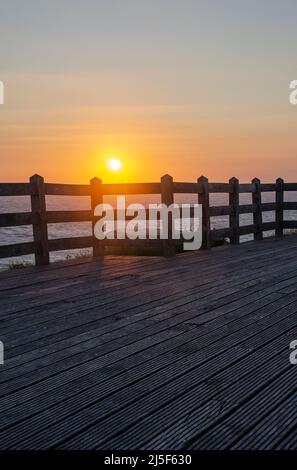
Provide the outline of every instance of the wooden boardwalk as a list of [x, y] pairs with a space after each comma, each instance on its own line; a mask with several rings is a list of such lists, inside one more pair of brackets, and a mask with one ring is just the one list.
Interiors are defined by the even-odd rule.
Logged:
[[0, 339], [5, 345], [5, 364], [0, 367], [0, 449], [292, 449], [297, 448], [297, 367], [289, 363], [289, 343], [297, 337], [297, 237], [291, 236], [178, 255], [174, 258], [132, 257], [106, 257], [103, 261], [86, 259], [18, 270], [0, 274]]

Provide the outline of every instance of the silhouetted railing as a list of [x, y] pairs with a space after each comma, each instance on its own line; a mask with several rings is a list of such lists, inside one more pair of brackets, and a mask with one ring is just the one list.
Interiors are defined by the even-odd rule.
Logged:
[[[275, 236], [283, 236], [283, 228], [297, 228], [297, 220], [284, 220], [284, 210], [297, 210], [297, 202], [284, 202], [284, 191], [297, 191], [297, 183], [286, 183], [280, 178], [271, 184], [263, 184], [256, 178], [249, 184], [240, 184], [237, 178], [231, 178], [228, 183], [210, 183], [207, 178], [201, 176], [196, 183], [174, 182], [172, 176], [164, 175], [159, 183], [104, 184], [97, 178], [92, 179], [89, 185], [78, 185], [45, 183], [43, 177], [35, 175], [30, 178], [29, 183], [0, 183], [0, 196], [31, 196], [31, 212], [19, 213], [8, 213], [0, 214], [0, 227], [32, 225], [34, 241], [0, 246], [0, 258], [5, 258], [33, 254], [37, 265], [49, 264], [49, 253], [53, 251], [85, 248], [92, 247], [94, 256], [103, 256], [105, 246], [161, 245], [164, 256], [170, 256], [175, 254], [175, 242], [170, 235], [168, 240], [132, 240], [106, 239], [102, 241], [96, 239], [94, 235], [94, 227], [98, 218], [94, 217], [94, 208], [103, 201], [103, 196], [112, 195], [137, 195], [160, 194], [162, 203], [169, 205], [174, 202], [174, 194], [197, 194], [197, 201], [203, 206], [202, 215], [203, 248], [210, 248], [215, 241], [229, 238], [231, 244], [238, 244], [242, 235], [253, 234], [255, 240], [263, 239], [263, 232], [275, 230]], [[48, 239], [48, 224], [73, 222], [92, 221], [93, 235], [89, 236], [54, 239]], [[46, 195], [79, 196], [90, 196], [91, 210], [57, 211], [48, 211], [46, 207]], [[210, 230], [210, 217], [229, 215], [229, 224], [227, 228]], [[227, 193], [229, 197], [229, 204], [221, 206], [210, 206], [210, 193]], [[275, 203], [262, 203], [261, 196], [263, 192], [275, 192], [276, 196]], [[239, 215], [248, 213], [253, 214], [253, 224], [240, 226]], [[252, 204], [239, 205], [239, 193], [250, 193], [252, 197]], [[275, 221], [263, 223], [262, 216], [263, 211], [275, 211]]]

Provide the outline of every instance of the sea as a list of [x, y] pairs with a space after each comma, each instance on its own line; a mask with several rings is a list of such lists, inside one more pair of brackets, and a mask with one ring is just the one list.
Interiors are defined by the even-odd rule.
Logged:
[[[48, 233], [50, 239], [70, 237], [86, 236], [91, 235], [91, 222], [77, 222], [75, 223], [64, 223], [48, 224]], [[90, 209], [90, 198], [86, 196], [47, 196], [46, 199], [47, 210], [77, 210]], [[33, 241], [33, 237], [32, 226], [20, 226], [18, 227], [8, 227], [0, 228], [0, 245], [5, 245], [24, 242]], [[20, 196], [16, 197], [0, 197], [0, 213], [30, 212], [30, 198], [26, 196]], [[26, 256], [10, 258], [0, 259], [0, 270], [4, 270], [18, 267], [24, 265], [29, 265], [34, 264], [34, 255], [26, 255]], [[84, 256], [91, 255], [91, 249], [87, 248], [85, 249], [51, 252], [50, 257], [51, 262], [74, 258], [80, 256]], [[147, 207], [149, 203], [155, 203], [160, 202], [159, 196], [126, 196], [126, 205], [137, 202], [143, 204]], [[229, 216], [211, 217], [211, 229], [228, 227]], [[211, 194], [210, 199], [210, 204], [215, 206], [228, 204], [228, 194]], [[179, 194], [175, 196], [175, 202], [180, 203], [196, 203], [198, 198], [194, 195]], [[248, 225], [253, 223], [253, 219], [252, 214], [240, 214], [240, 225]], [[263, 214], [263, 222], [271, 222], [275, 220], [275, 211], [265, 211]], [[275, 193], [271, 192], [262, 193], [262, 202], [275, 202]], [[251, 194], [240, 194], [240, 204], [252, 204]], [[297, 220], [297, 211], [285, 211], [284, 218], [288, 220]], [[293, 192], [286, 192], [284, 196], [285, 201], [297, 201], [297, 193]], [[253, 235], [245, 235], [240, 237], [240, 242], [245, 242], [253, 239]], [[109, 197], [103, 201], [115, 205], [115, 198]], [[274, 231], [264, 232], [265, 237], [273, 236]]]

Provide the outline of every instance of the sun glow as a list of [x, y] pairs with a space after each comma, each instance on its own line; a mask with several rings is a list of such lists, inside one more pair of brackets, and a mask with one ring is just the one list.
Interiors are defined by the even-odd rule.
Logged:
[[112, 158], [107, 161], [108, 168], [112, 171], [118, 171], [122, 169], [122, 162], [117, 158]]

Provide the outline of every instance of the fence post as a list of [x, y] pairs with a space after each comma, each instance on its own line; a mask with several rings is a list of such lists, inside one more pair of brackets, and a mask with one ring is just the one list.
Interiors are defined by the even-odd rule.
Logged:
[[277, 237], [279, 237], [283, 236], [283, 214], [284, 192], [284, 181], [281, 177], [276, 180], [276, 208], [275, 217], [276, 225], [276, 229], [275, 233]]
[[256, 212], [253, 212], [253, 222], [255, 226], [256, 224], [256, 230], [254, 233], [254, 239], [257, 240], [262, 240], [263, 238], [262, 223], [262, 210], [261, 203], [262, 205], [261, 196], [261, 184], [260, 179], [256, 178], [252, 179], [252, 183], [255, 187], [255, 189], [252, 193], [252, 201], [255, 206], [256, 204]]
[[44, 182], [44, 178], [36, 174], [30, 177], [31, 191], [31, 209], [34, 220], [33, 227], [33, 237], [36, 244], [35, 251], [35, 264], [39, 266], [40, 265], [45, 265], [49, 264], [49, 249], [48, 234], [46, 214], [46, 204]]
[[95, 236], [94, 230], [96, 222], [97, 222], [98, 218], [94, 216], [94, 211], [97, 205], [103, 203], [102, 181], [96, 177], [90, 180], [91, 198], [92, 220], [92, 225], [93, 247], [93, 257], [99, 257], [104, 256], [104, 244], [102, 240], [98, 240]]
[[[167, 174], [161, 177], [161, 202], [167, 206], [169, 206], [174, 203], [173, 182], [173, 178]], [[175, 256], [176, 253], [175, 244], [172, 238], [172, 226], [173, 228], [172, 214], [170, 211], [168, 214], [168, 240], [162, 240], [163, 250], [163, 255], [167, 257], [171, 256]]]
[[207, 249], [211, 247], [210, 230], [210, 225], [209, 202], [209, 191], [208, 178], [202, 176], [197, 179], [198, 187], [198, 203], [202, 205], [202, 248]]
[[230, 244], [239, 244], [239, 180], [234, 177], [228, 181], [232, 188], [230, 193], [229, 191], [229, 203], [232, 212], [230, 216], [230, 228], [231, 232], [230, 237]]

